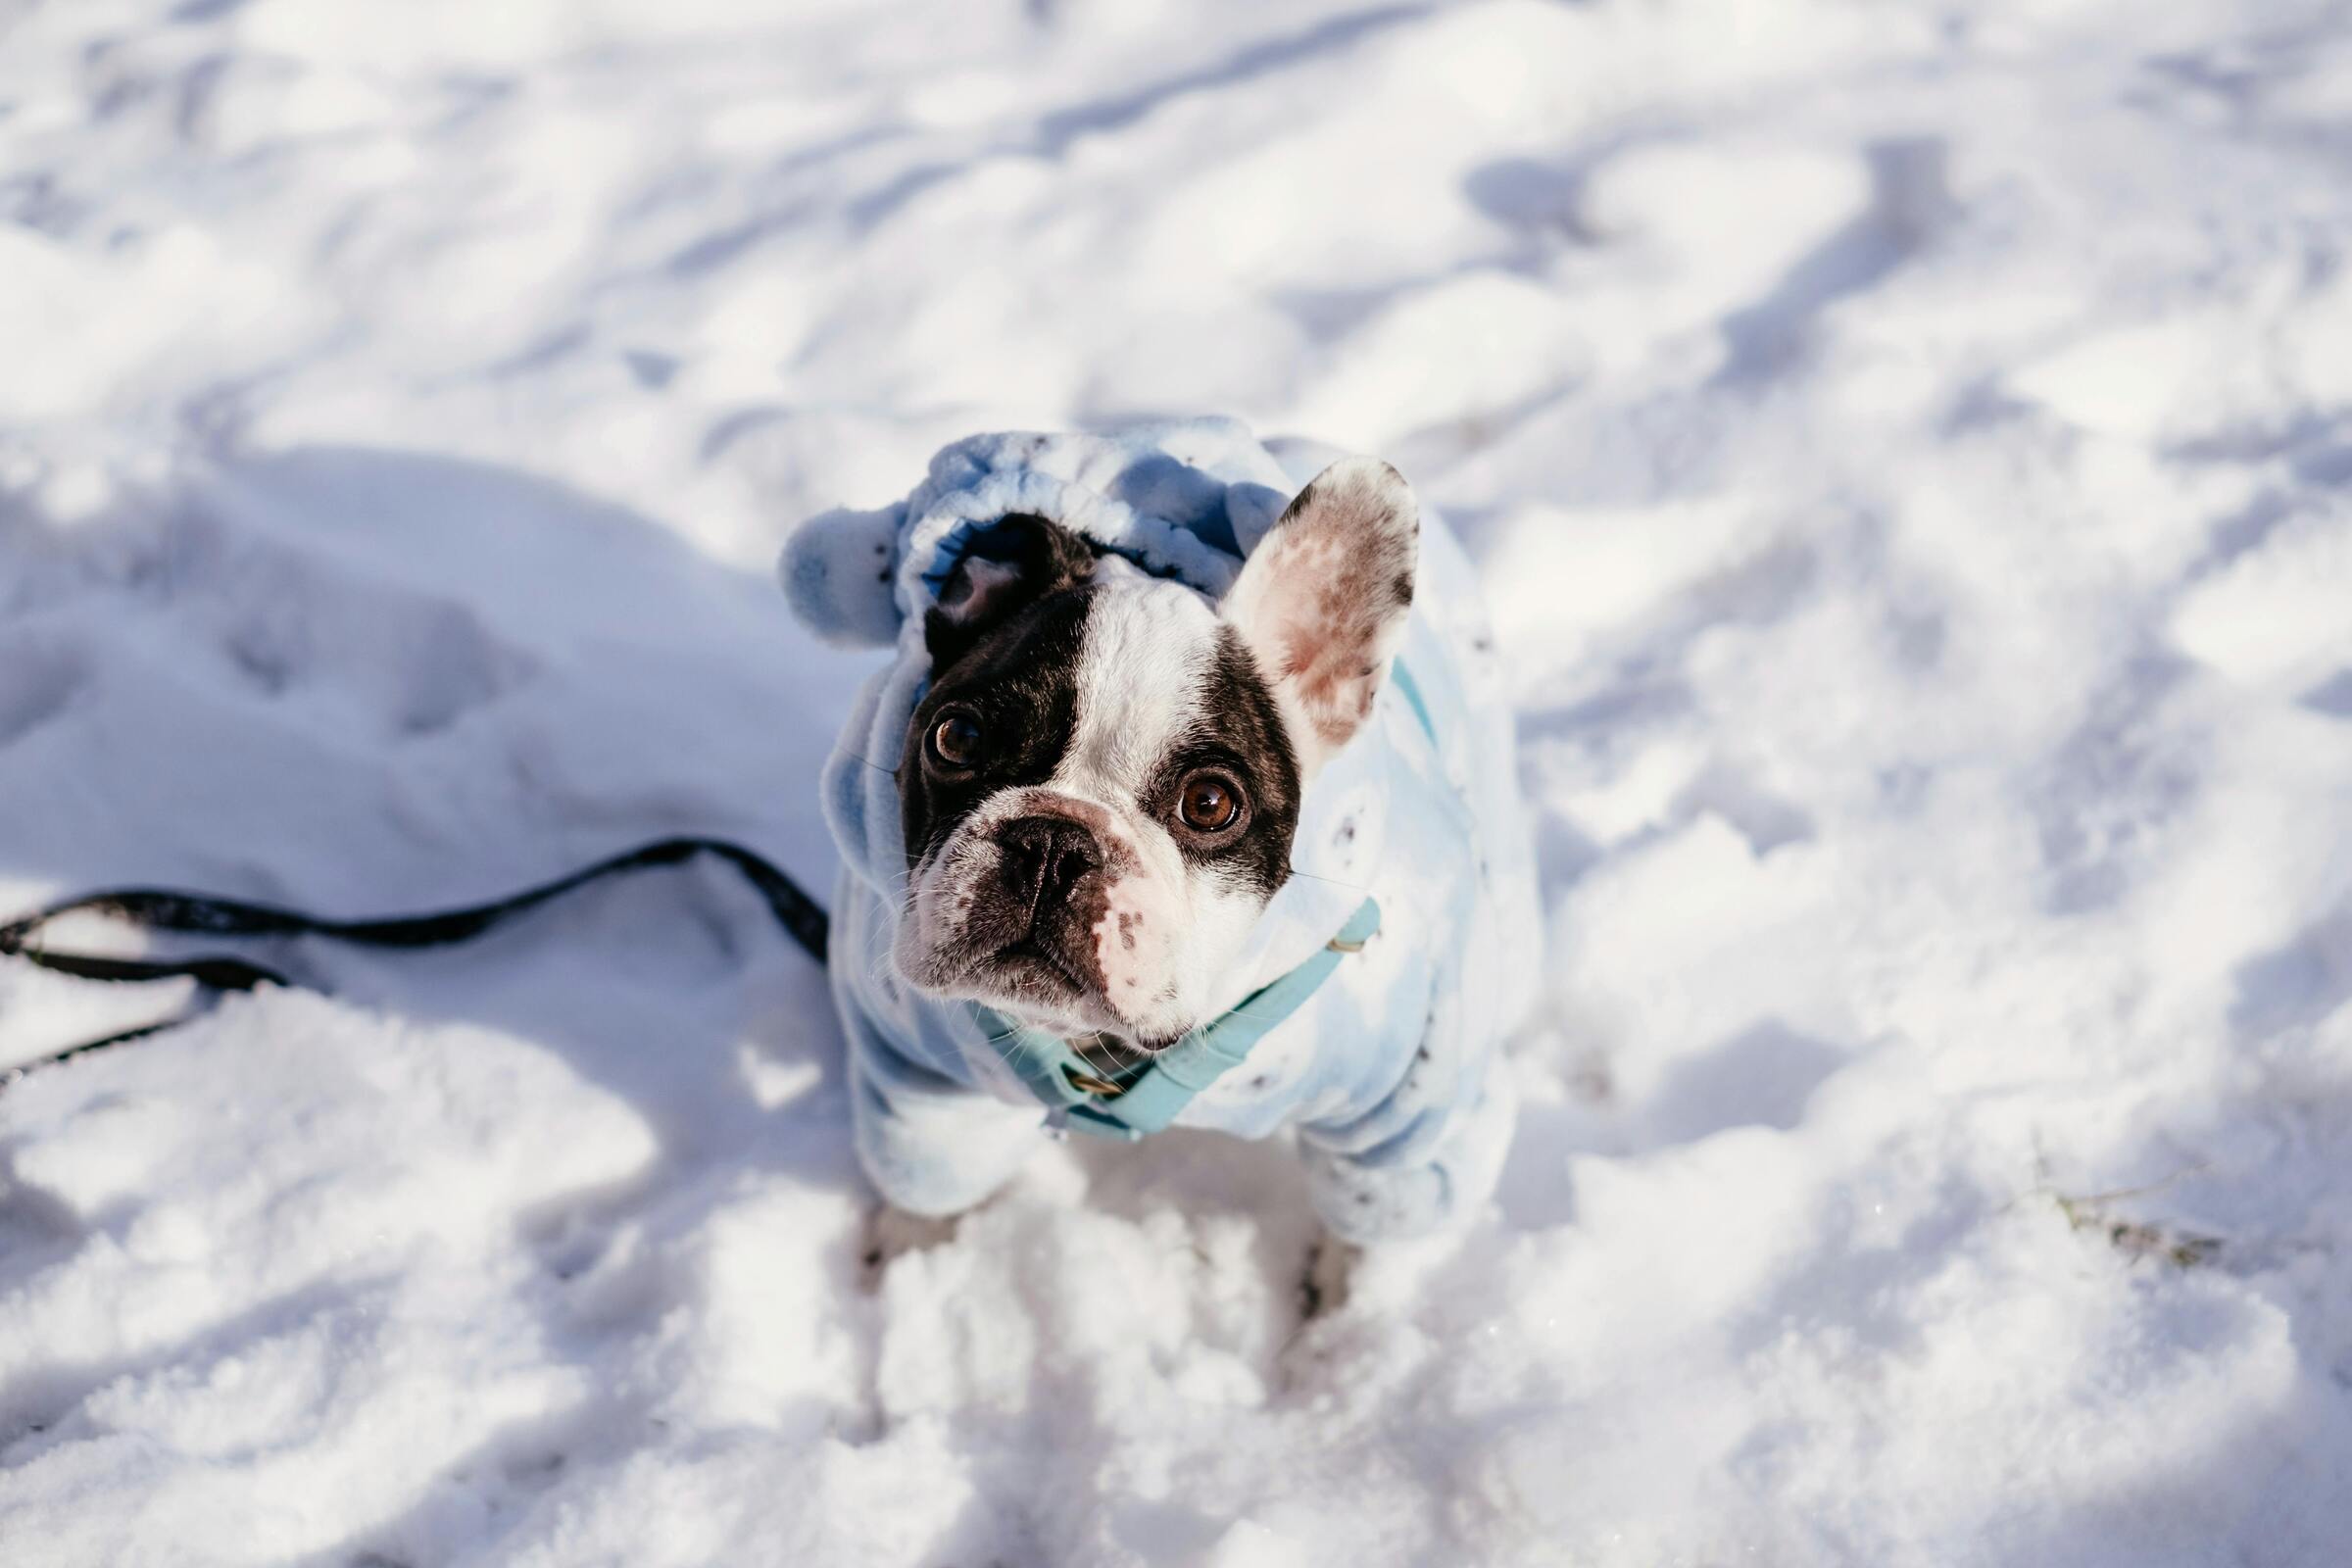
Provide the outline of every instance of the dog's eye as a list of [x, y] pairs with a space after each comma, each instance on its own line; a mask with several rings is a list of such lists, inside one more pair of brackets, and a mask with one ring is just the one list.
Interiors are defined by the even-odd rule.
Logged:
[[979, 758], [984, 738], [983, 732], [977, 721], [967, 714], [957, 713], [942, 718], [934, 727], [929, 738], [936, 759], [951, 767], [967, 767]]
[[1243, 799], [1238, 785], [1224, 775], [1212, 772], [1195, 773], [1185, 781], [1179, 794], [1178, 814], [1184, 825], [1197, 833], [1213, 834], [1229, 830], [1241, 819]]

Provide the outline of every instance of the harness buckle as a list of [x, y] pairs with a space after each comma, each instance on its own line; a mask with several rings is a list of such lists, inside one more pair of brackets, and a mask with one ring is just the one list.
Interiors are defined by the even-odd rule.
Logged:
[[1126, 1092], [1123, 1086], [1064, 1065], [1063, 1074], [1073, 1086], [1084, 1092], [1107, 1099], [1114, 1099]]

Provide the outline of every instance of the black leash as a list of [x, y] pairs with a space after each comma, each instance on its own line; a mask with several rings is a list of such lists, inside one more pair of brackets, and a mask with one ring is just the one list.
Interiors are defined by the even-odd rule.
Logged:
[[223, 995], [265, 984], [291, 987], [296, 983], [279, 971], [238, 956], [215, 954], [171, 960], [118, 957], [47, 950], [38, 940], [44, 927], [77, 911], [99, 913], [146, 930], [240, 937], [322, 936], [358, 945], [384, 948], [422, 948], [467, 941], [523, 912], [598, 879], [710, 855], [728, 862], [762, 896], [777, 923], [821, 966], [826, 956], [828, 914], [791, 877], [761, 856], [729, 841], [681, 836], [659, 841], [604, 859], [571, 874], [489, 903], [448, 910], [381, 918], [338, 920], [264, 904], [172, 890], [129, 889], [96, 892], [53, 905], [0, 927], [0, 952], [57, 972], [100, 982], [137, 982], [175, 978], [194, 979], [200, 988], [198, 1001], [180, 1015], [77, 1045], [0, 1071], [0, 1087], [31, 1071], [177, 1027], [210, 1010]]

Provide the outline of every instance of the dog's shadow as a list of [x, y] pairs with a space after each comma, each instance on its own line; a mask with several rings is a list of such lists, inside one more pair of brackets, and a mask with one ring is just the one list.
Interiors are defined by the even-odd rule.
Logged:
[[[372, 450], [316, 448], [217, 465], [72, 518], [24, 501], [0, 504], [0, 913], [94, 887], [159, 884], [283, 904], [331, 916], [393, 914], [487, 900], [651, 839], [689, 833], [735, 839], [775, 860], [828, 905], [836, 858], [816, 808], [817, 778], [857, 683], [876, 662], [821, 648], [795, 625], [765, 569], [712, 560], [649, 519], [531, 475], [445, 458]], [[544, 1316], [541, 1339], [594, 1386], [602, 1337], [582, 1292], [648, 1309], [694, 1287], [670, 1261], [630, 1262], [608, 1255], [656, 1212], [659, 1236], [687, 1238], [762, 1178], [869, 1202], [849, 1151], [839, 1034], [821, 973], [723, 867], [650, 871], [582, 891], [464, 947], [387, 954], [306, 940], [234, 949], [326, 990], [364, 1015], [356, 1030], [320, 1029], [267, 996], [236, 1004], [263, 1034], [310, 1033], [302, 1050], [361, 1052], [394, 1020], [400, 1047], [506, 1062], [538, 1055], [627, 1135], [565, 1165], [594, 1175], [466, 1200], [510, 1207], [518, 1248], [545, 1275], [518, 1294]], [[0, 1096], [0, 1302], [13, 1299], [172, 1195], [132, 1191], [99, 1205], [62, 1200], [32, 1174], [46, 1131], [30, 1101], [68, 1095], [61, 1116], [150, 1099], [137, 1085], [149, 1057], [200, 1053], [206, 1074], [256, 1073], [271, 1058], [240, 1025], [169, 1032], [28, 1076]], [[20, 1355], [0, 1398], [0, 1452], [14, 1462], [99, 1428], [84, 1406], [118, 1380], [232, 1357], [374, 1288], [358, 1251], [222, 1298], [221, 1307], [84, 1352]], [[0, 1067], [176, 1008], [180, 986], [84, 987], [11, 969], [0, 1003]], [[499, 1432], [459, 1469], [522, 1476], [633, 1417], [603, 1394], [569, 1418]], [[121, 937], [87, 924], [53, 934], [57, 947], [120, 945]], [[846, 1237], [823, 1256], [853, 1291], [856, 1249]], [[398, 1520], [329, 1555], [400, 1538]], [[430, 1236], [435, 1216], [411, 1211], [392, 1222]]]

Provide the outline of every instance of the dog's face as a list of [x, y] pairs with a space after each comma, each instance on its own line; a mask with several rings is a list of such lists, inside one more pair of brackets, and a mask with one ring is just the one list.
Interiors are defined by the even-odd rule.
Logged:
[[1302, 492], [1254, 553], [1221, 606], [1184, 585], [1153, 578], [1037, 516], [1009, 516], [985, 532], [951, 575], [925, 624], [933, 683], [913, 715], [899, 772], [911, 886], [893, 956], [904, 976], [927, 994], [976, 1000], [1068, 1037], [1105, 1032], [1146, 1051], [1165, 1047], [1204, 1018], [1217, 980], [1285, 878], [1303, 787], [1367, 717], [1409, 611], [1417, 547], [1417, 510], [1405, 481], [1385, 464], [1351, 461], [1334, 466]]

